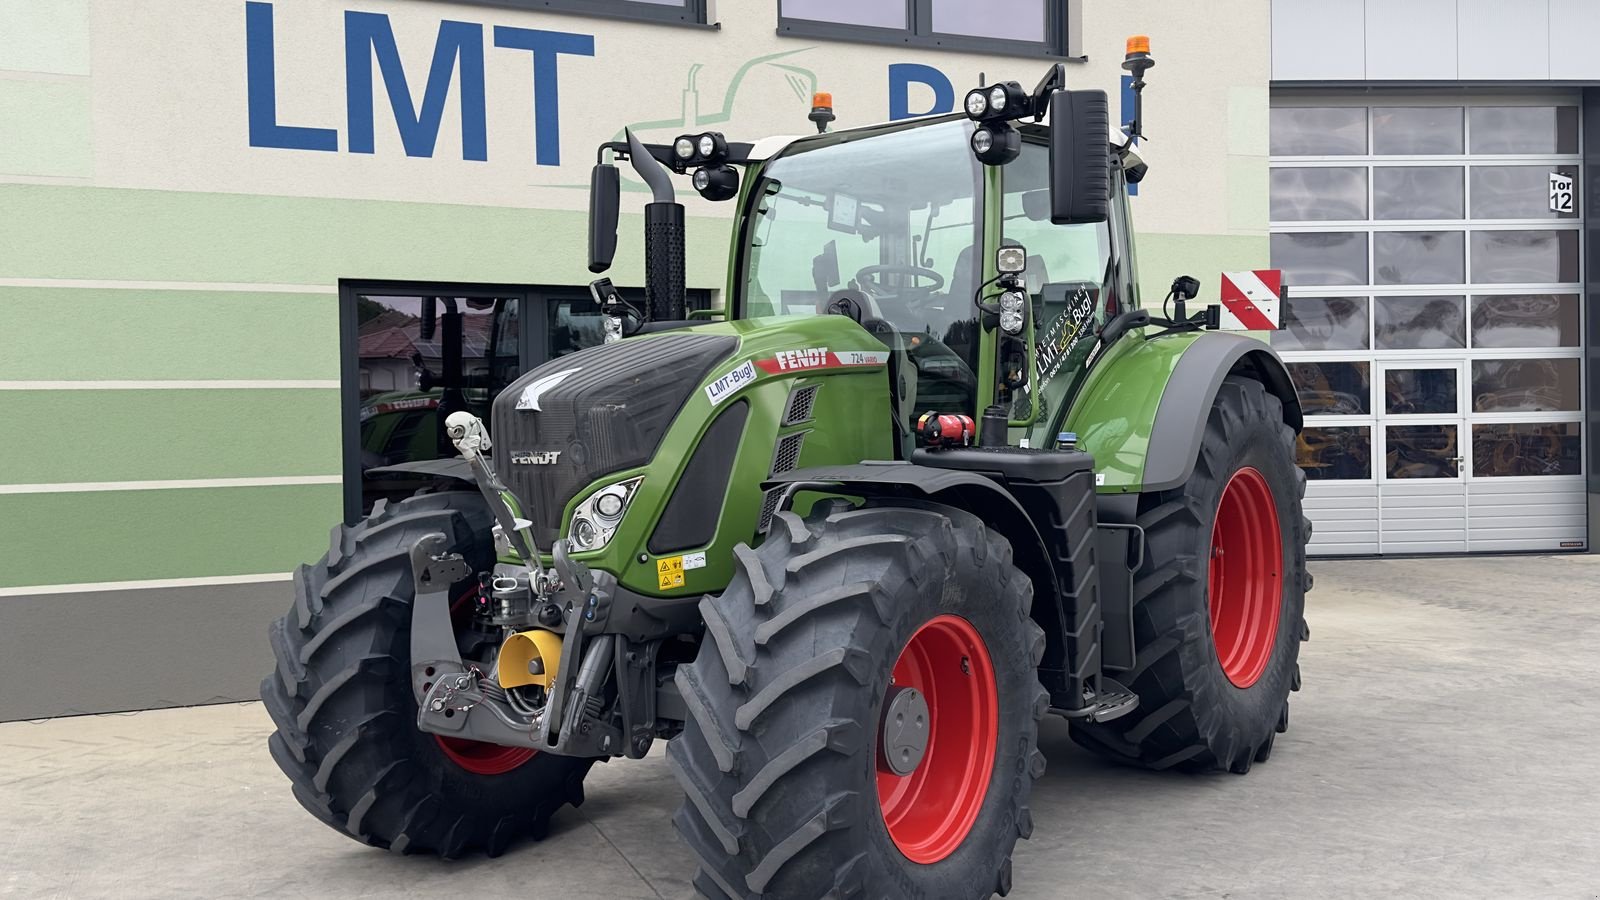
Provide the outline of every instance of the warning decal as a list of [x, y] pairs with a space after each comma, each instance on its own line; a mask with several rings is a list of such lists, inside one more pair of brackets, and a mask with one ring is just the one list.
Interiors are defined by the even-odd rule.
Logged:
[[660, 590], [685, 586], [685, 568], [683, 556], [675, 556], [657, 559], [658, 582]]
[[1222, 273], [1220, 297], [1221, 303], [1221, 327], [1225, 330], [1277, 330], [1280, 326], [1280, 296], [1282, 280], [1280, 270], [1256, 270]]

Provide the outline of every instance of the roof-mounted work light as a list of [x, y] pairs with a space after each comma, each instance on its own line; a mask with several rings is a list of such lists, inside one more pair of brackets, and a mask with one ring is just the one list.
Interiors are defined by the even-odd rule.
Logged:
[[673, 143], [673, 160], [674, 168], [681, 173], [689, 167], [720, 164], [728, 157], [728, 143], [721, 133], [712, 132], [697, 134], [683, 135], [676, 138]]

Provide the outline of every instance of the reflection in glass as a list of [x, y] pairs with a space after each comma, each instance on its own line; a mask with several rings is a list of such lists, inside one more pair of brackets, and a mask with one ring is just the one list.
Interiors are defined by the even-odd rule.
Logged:
[[1461, 296], [1388, 296], [1377, 298], [1375, 328], [1376, 348], [1386, 350], [1405, 349], [1452, 349], [1465, 347], [1464, 302]]
[[1387, 369], [1385, 373], [1385, 413], [1397, 415], [1414, 414], [1454, 414], [1457, 410], [1457, 369], [1447, 368]]
[[787, 17], [870, 27], [907, 28], [907, 5], [901, 0], [780, 0], [780, 15]]
[[1270, 153], [1275, 156], [1342, 155], [1360, 155], [1367, 153], [1366, 112], [1365, 107], [1314, 108], [1273, 107], [1270, 112]]
[[1366, 479], [1371, 477], [1371, 428], [1366, 426], [1352, 427], [1326, 427], [1308, 426], [1300, 433], [1297, 444], [1297, 465], [1304, 470], [1309, 480], [1337, 480]]
[[1375, 284], [1453, 284], [1463, 282], [1465, 271], [1465, 249], [1464, 233], [1457, 231], [1409, 231], [1405, 232], [1375, 232], [1373, 238]]
[[1034, 42], [1043, 42], [1046, 38], [1045, 0], [988, 0], [980, 5], [963, 0], [931, 0], [931, 25], [934, 32], [948, 34]]
[[1572, 359], [1522, 359], [1476, 360], [1472, 362], [1473, 411], [1480, 412], [1576, 411], [1580, 409], [1581, 385], [1581, 360]]
[[1581, 475], [1580, 426], [1576, 423], [1507, 423], [1503, 424], [1476, 424], [1472, 426], [1473, 444], [1473, 474], [1477, 477], [1540, 476], [1549, 475]]
[[1578, 295], [1519, 295], [1474, 296], [1471, 301], [1471, 318], [1472, 340], [1474, 348], [1531, 348], [1580, 346]]
[[604, 342], [605, 317], [592, 298], [552, 300], [546, 303], [547, 322], [548, 358], [554, 359]]
[[1282, 270], [1288, 283], [1298, 285], [1367, 284], [1367, 234], [1354, 232], [1328, 233], [1278, 233], [1270, 235], [1271, 267]]
[[1464, 214], [1463, 168], [1451, 166], [1381, 166], [1373, 169], [1374, 218], [1386, 220], [1462, 219]]
[[1386, 470], [1390, 478], [1454, 478], [1459, 476], [1460, 450], [1458, 444], [1458, 427], [1453, 424], [1434, 425], [1385, 425], [1386, 449]]
[[1376, 107], [1372, 109], [1373, 121], [1373, 154], [1378, 155], [1450, 155], [1463, 153], [1463, 110], [1459, 107], [1404, 107], [1390, 108]]
[[1578, 203], [1576, 190], [1570, 212], [1557, 213], [1550, 210], [1550, 177], [1553, 173], [1571, 177], [1576, 185], [1577, 169], [1575, 165], [1558, 166], [1476, 166], [1471, 169], [1472, 217], [1484, 219], [1570, 219], [1578, 217]]
[[1578, 281], [1578, 232], [1574, 230], [1553, 231], [1543, 230], [1517, 230], [1513, 231], [1475, 231], [1472, 235], [1472, 280], [1476, 282], [1512, 284], [1564, 283]]
[[1280, 167], [1271, 169], [1270, 188], [1271, 218], [1276, 221], [1341, 220], [1364, 220], [1367, 216], [1367, 198], [1366, 169], [1355, 167], [1312, 168], [1308, 167]]
[[1280, 351], [1303, 350], [1350, 350], [1367, 349], [1369, 344], [1368, 323], [1368, 297], [1290, 297], [1282, 307], [1281, 329], [1271, 333], [1271, 345]]
[[1341, 362], [1296, 362], [1286, 364], [1298, 393], [1304, 415], [1364, 415], [1370, 413], [1370, 364], [1365, 361]]
[[1470, 138], [1470, 152], [1474, 154], [1503, 154], [1578, 153], [1578, 116], [1576, 107], [1525, 107], [1476, 107], [1469, 110]]

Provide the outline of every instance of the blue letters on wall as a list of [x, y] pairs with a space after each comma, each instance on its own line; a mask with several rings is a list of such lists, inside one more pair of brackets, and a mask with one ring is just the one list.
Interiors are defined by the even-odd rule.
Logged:
[[273, 9], [268, 2], [246, 2], [247, 95], [249, 139], [250, 146], [305, 150], [338, 151], [337, 131], [331, 129], [279, 125], [276, 116], [276, 86]]
[[[913, 63], [890, 64], [888, 71], [889, 87], [889, 120], [897, 120], [925, 115], [945, 113], [953, 110], [955, 105], [954, 89], [948, 77], [938, 69], [926, 65]], [[934, 91], [934, 101], [929, 109], [916, 112], [909, 111], [909, 89], [912, 83], [924, 84]]]
[[530, 51], [533, 64], [534, 112], [536, 136], [536, 162], [540, 165], [560, 165], [558, 71], [556, 55], [562, 53], [590, 56], [594, 55], [594, 40], [590, 35], [497, 26], [493, 29], [495, 47]]

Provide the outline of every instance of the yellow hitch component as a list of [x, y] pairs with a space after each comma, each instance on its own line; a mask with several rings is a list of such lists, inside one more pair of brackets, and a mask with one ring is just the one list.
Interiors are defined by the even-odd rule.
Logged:
[[498, 658], [497, 677], [502, 688], [509, 688], [537, 685], [548, 691], [556, 676], [562, 645], [561, 636], [549, 631], [534, 629], [513, 634], [504, 641]]

